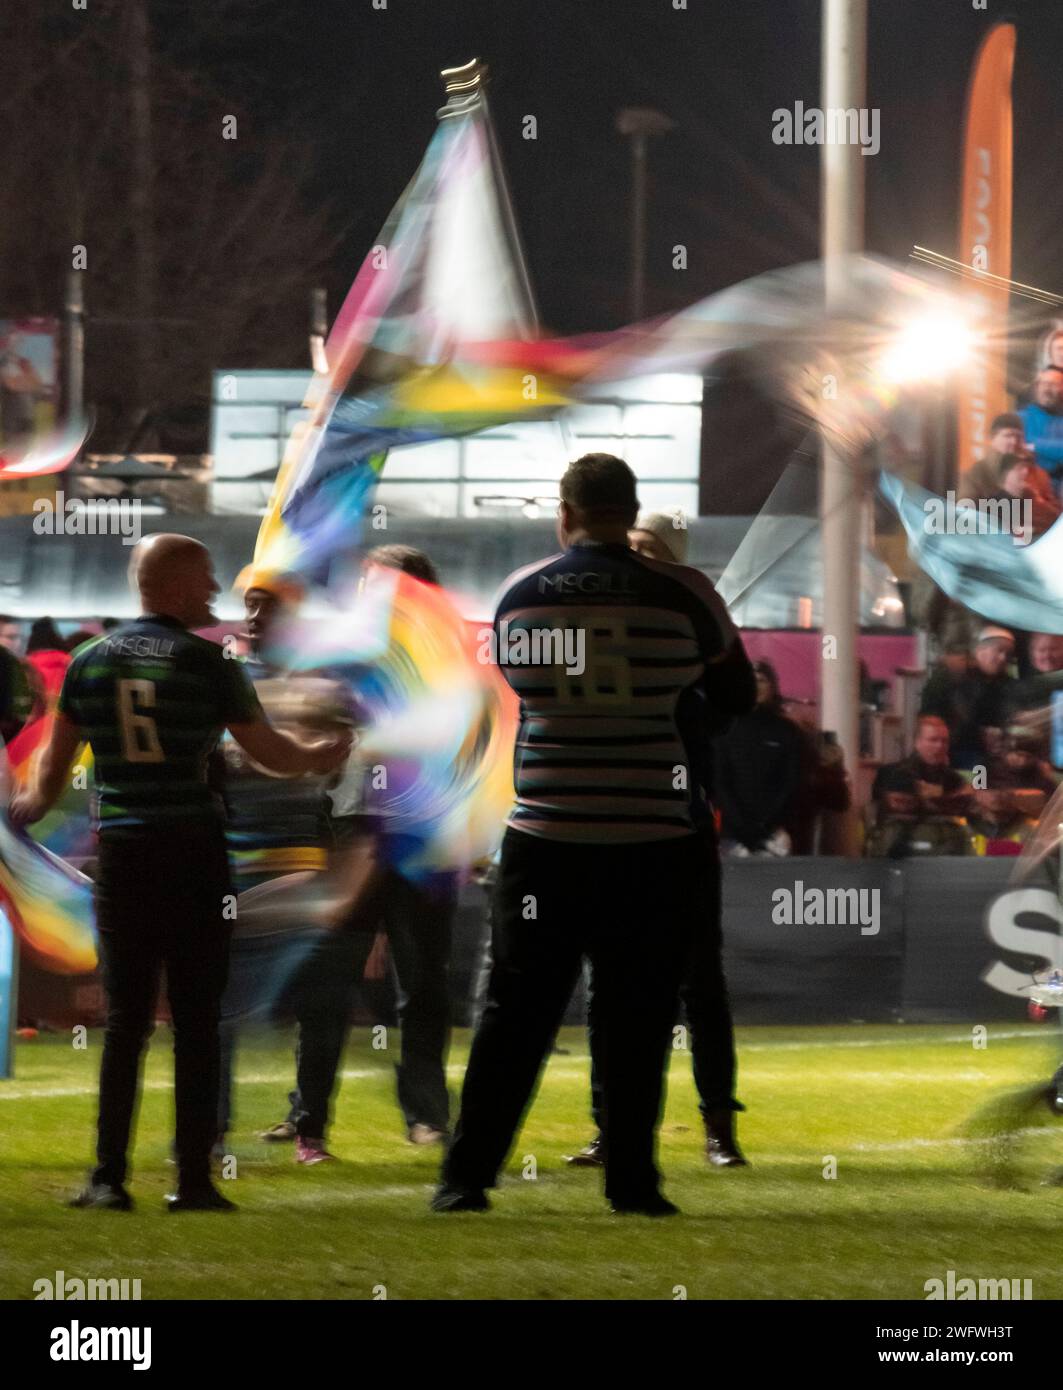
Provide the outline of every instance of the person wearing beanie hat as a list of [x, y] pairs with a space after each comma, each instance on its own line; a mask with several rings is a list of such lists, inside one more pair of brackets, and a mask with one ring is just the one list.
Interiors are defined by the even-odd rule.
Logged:
[[1015, 637], [1008, 629], [987, 623], [981, 628], [973, 649], [973, 659], [967, 671], [958, 676], [943, 667], [933, 673], [924, 688], [919, 714], [938, 716], [947, 724], [952, 738], [953, 767], [968, 768], [983, 764], [998, 751], [1019, 684], [1007, 670], [1015, 654]]
[[686, 564], [689, 546], [689, 535], [684, 514], [676, 508], [675, 513], [643, 512], [638, 515], [635, 525], [629, 532], [629, 542], [631, 549], [650, 558], [678, 564]]

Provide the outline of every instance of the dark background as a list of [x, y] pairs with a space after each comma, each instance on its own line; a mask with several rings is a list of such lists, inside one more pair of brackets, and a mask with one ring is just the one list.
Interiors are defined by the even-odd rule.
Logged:
[[[190, 427], [201, 432], [210, 371], [217, 366], [304, 366], [308, 288], [327, 284], [332, 313], [423, 152], [443, 97], [438, 70], [479, 56], [491, 66], [493, 113], [546, 329], [560, 333], [616, 327], [627, 319], [629, 148], [613, 124], [622, 105], [653, 104], [679, 123], [651, 151], [647, 311], [675, 309], [743, 277], [817, 255], [819, 149], [772, 144], [772, 110], [819, 104], [820, 0], [689, 0], [685, 11], [666, 0], [388, 0], [384, 11], [365, 0], [91, 0], [83, 13], [58, 0], [18, 0], [0, 21], [0, 110], [5, 111], [7, 204], [0, 228], [0, 314], [57, 312], [72, 241], [89, 245], [89, 388], [100, 409], [98, 431], [117, 431], [136, 398], [157, 412], [195, 404]], [[1063, 3], [1029, 0], [981, 11], [967, 0], [870, 0], [869, 103], [881, 110], [881, 153], [868, 160], [868, 248], [903, 260], [914, 242], [954, 253], [963, 98], [974, 51], [993, 21], [1016, 19], [1015, 278], [1063, 291], [1058, 224], [1063, 206], [1058, 149], [1063, 131]], [[152, 190], [158, 269], [147, 348], [130, 297], [129, 199], [136, 181], [130, 101], [129, 15], [145, 6], [151, 34]], [[237, 113], [239, 140], [221, 141], [221, 119]], [[688, 270], [671, 269], [672, 246], [688, 247]], [[538, 118], [538, 139], [520, 138], [525, 115]]]

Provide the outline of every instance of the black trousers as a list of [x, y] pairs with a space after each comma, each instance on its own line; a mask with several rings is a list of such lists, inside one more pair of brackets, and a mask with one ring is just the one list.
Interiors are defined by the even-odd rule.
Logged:
[[454, 880], [437, 884], [432, 891], [414, 885], [390, 869], [371, 887], [355, 921], [342, 931], [331, 932], [319, 942], [292, 982], [286, 1000], [299, 1022], [296, 1090], [291, 1093], [289, 1118], [302, 1136], [324, 1137], [331, 1118], [331, 1102], [348, 1033], [353, 990], [362, 975], [376, 929], [387, 933], [396, 982], [400, 1043], [396, 1072], [398, 1099], [407, 1127], [421, 1122], [446, 1132], [450, 1123], [445, 1071], [450, 1034], [449, 964], [456, 895]]
[[102, 971], [107, 998], [107, 1016], [100, 1076], [96, 1182], [124, 1183], [128, 1150], [138, 1100], [141, 1058], [153, 1028], [161, 971], [165, 968], [174, 1039], [176, 1150], [181, 1185], [194, 1186], [209, 1181], [209, 1153], [214, 1140], [219, 1079], [219, 1008], [226, 981], [231, 925], [224, 915], [226, 897], [231, 891], [223, 828], [149, 830], [128, 838], [101, 836], [95, 890]]
[[[722, 961], [722, 911], [719, 851], [715, 833], [709, 829], [701, 834], [705, 878], [701, 918], [695, 927], [681, 994], [689, 1030], [694, 1082], [702, 1115], [721, 1110], [740, 1110], [744, 1108], [735, 1097], [736, 1058], [731, 1011]], [[588, 1031], [592, 1061], [591, 1080], [593, 1121], [604, 1136], [604, 1090], [600, 1038], [593, 988], [588, 1009]]]
[[658, 1189], [655, 1142], [680, 984], [693, 933], [704, 912], [704, 855], [699, 837], [620, 846], [570, 845], [508, 830], [503, 841], [493, 916], [493, 964], [486, 1007], [472, 1046], [453, 1143], [444, 1162], [443, 1181], [453, 1186], [477, 1189], [493, 1186], [531, 1099], [585, 954], [591, 961], [596, 999], [598, 1045], [604, 1079], [603, 1117], [610, 1136], [605, 1173], [606, 1197], [618, 1203], [642, 1201]]

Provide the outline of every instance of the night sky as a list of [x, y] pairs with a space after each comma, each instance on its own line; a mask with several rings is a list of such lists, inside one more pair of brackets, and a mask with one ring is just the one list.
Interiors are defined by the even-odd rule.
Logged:
[[[253, 33], [237, 23], [196, 53], [192, 28], [164, 1], [156, 16], [162, 39], [203, 65], [257, 125], [298, 132], [306, 144], [305, 179], [310, 198], [328, 199], [341, 240], [329, 284], [334, 308], [424, 149], [442, 96], [438, 70], [477, 56], [491, 65], [493, 112], [545, 325], [558, 332], [614, 327], [627, 317], [629, 148], [612, 123], [623, 105], [652, 104], [673, 118], [679, 126], [652, 150], [648, 311], [673, 309], [758, 271], [815, 256], [818, 236], [818, 149], [773, 145], [772, 110], [819, 102], [819, 0], [688, 0], [687, 10], [674, 11], [671, 0], [390, 0], [384, 12], [361, 0], [256, 0]], [[869, 104], [881, 108], [881, 153], [868, 160], [868, 248], [903, 259], [915, 241], [954, 255], [962, 104], [970, 64], [980, 38], [995, 19], [1011, 17], [1019, 24], [1016, 83], [1015, 277], [1063, 291], [1059, 228], [1063, 204], [1057, 147], [1063, 135], [1063, 2], [1025, 0], [1009, 9], [976, 10], [970, 0], [870, 0]], [[688, 246], [689, 269], [671, 270], [671, 247]], [[537, 116], [538, 139], [521, 139], [522, 117]]]

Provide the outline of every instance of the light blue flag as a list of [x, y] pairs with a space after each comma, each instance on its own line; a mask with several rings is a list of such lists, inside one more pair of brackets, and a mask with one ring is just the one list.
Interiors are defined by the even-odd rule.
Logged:
[[942, 533], [936, 519], [945, 513], [945, 500], [895, 475], [880, 474], [879, 489], [897, 512], [907, 534], [911, 556], [931, 579], [951, 598], [992, 622], [1026, 631], [1063, 634], [1063, 517], [1038, 539], [1026, 545], [1008, 533], [963, 534]]

